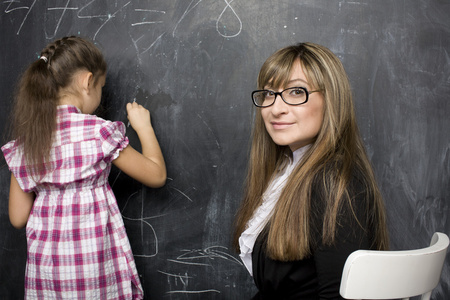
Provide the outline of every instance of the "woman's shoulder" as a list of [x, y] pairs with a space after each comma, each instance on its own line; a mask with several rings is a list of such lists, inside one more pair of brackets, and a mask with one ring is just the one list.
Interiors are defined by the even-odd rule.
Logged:
[[322, 219], [326, 211], [335, 205], [337, 199], [335, 195], [338, 189], [342, 188], [344, 191], [339, 207], [340, 215], [364, 215], [371, 200], [373, 193], [370, 189], [369, 179], [362, 170], [355, 166], [349, 171], [345, 178], [339, 178], [339, 176], [345, 176], [339, 173], [336, 165], [330, 164], [319, 170], [313, 180], [311, 188], [311, 196], [313, 199], [311, 202], [311, 210], [317, 214], [316, 218]]
[[[369, 179], [366, 173], [357, 164], [353, 164], [348, 166], [344, 166], [344, 163], [338, 160], [330, 161], [323, 165], [317, 170], [316, 174], [313, 179], [313, 189], [321, 188], [333, 186], [337, 183], [342, 182], [346, 183], [346, 187], [348, 192], [359, 192], [366, 189]], [[346, 170], [344, 173], [344, 169]]]

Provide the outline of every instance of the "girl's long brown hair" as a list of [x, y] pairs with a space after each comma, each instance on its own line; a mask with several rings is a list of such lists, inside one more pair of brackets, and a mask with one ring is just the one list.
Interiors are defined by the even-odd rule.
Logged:
[[12, 133], [17, 142], [23, 146], [26, 164], [30, 167], [33, 176], [38, 177], [45, 171], [44, 164], [48, 161], [52, 142], [52, 138], [56, 125], [56, 113], [60, 92], [70, 87], [74, 76], [78, 71], [85, 70], [92, 72], [95, 80], [106, 73], [106, 63], [100, 50], [92, 43], [79, 37], [72, 36], [59, 39], [47, 45], [41, 52], [41, 58], [32, 63], [26, 70], [20, 79], [15, 97], [12, 121]]
[[[310, 256], [312, 244], [311, 213], [311, 194], [313, 184], [319, 184], [325, 196], [326, 205], [321, 240], [326, 244], [333, 244], [335, 237], [338, 213], [344, 204], [352, 205], [348, 189], [349, 182], [354, 171], [360, 173], [365, 186], [367, 205], [368, 210], [366, 214], [373, 229], [373, 247], [380, 250], [388, 248], [388, 238], [384, 205], [374, 174], [357, 127], [350, 86], [346, 73], [341, 62], [328, 48], [312, 43], [303, 43], [281, 49], [268, 58], [261, 68], [258, 78], [258, 90], [269, 84], [275, 88], [282, 88], [289, 79], [292, 67], [296, 63], [300, 63], [309, 83], [314, 90], [320, 90], [324, 98], [324, 114], [323, 123], [316, 139], [290, 177], [276, 205], [268, 226], [267, 250], [271, 258], [282, 261], [299, 260]], [[292, 154], [288, 146], [279, 146], [274, 143], [266, 130], [260, 113], [256, 113], [252, 136], [252, 144], [243, 201], [237, 215], [233, 242], [235, 249], [239, 251], [239, 239], [254, 211], [262, 204], [262, 196], [276, 170], [283, 162], [285, 154]]]

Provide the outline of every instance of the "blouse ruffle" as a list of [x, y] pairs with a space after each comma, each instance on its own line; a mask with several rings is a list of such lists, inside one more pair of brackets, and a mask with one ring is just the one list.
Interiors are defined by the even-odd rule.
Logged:
[[253, 276], [252, 269], [252, 254], [254, 245], [257, 238], [266, 225], [271, 216], [272, 216], [273, 210], [290, 175], [295, 168], [296, 167], [306, 151], [310, 148], [310, 144], [294, 151], [292, 160], [289, 157], [289, 163], [281, 170], [277, 173], [263, 195], [263, 201], [260, 207], [257, 208], [252, 217], [247, 224], [246, 230], [241, 235], [239, 239], [240, 253], [240, 257], [245, 266], [250, 274]]

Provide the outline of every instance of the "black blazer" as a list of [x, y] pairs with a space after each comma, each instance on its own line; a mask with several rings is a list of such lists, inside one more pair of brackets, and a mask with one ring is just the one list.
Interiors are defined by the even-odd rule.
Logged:
[[283, 262], [270, 259], [266, 252], [265, 246], [267, 235], [265, 230], [261, 233], [255, 243], [252, 255], [253, 275], [255, 283], [259, 291], [252, 299], [299, 299], [303, 300], [322, 299], [343, 299], [339, 294], [340, 283], [344, 264], [349, 254], [358, 249], [370, 249], [372, 238], [372, 231], [366, 215], [366, 206], [371, 202], [364, 198], [362, 182], [355, 177], [351, 182], [349, 190], [353, 197], [353, 207], [361, 225], [354, 218], [349, 205], [344, 205], [339, 216], [339, 225], [336, 237], [336, 243], [332, 246], [326, 246], [322, 244], [321, 233], [325, 203], [319, 189], [313, 187], [311, 210], [317, 212], [311, 221], [311, 228], [316, 238], [312, 251], [312, 255], [305, 259], [298, 261]]

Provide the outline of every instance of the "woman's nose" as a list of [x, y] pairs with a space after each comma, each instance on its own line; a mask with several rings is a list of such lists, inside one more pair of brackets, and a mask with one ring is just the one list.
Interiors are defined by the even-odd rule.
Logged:
[[270, 106], [272, 109], [272, 113], [275, 115], [282, 113], [286, 113], [288, 109], [288, 104], [285, 103], [281, 96], [282, 95], [277, 94], [275, 97], [275, 98], [274, 102], [272, 106]]

